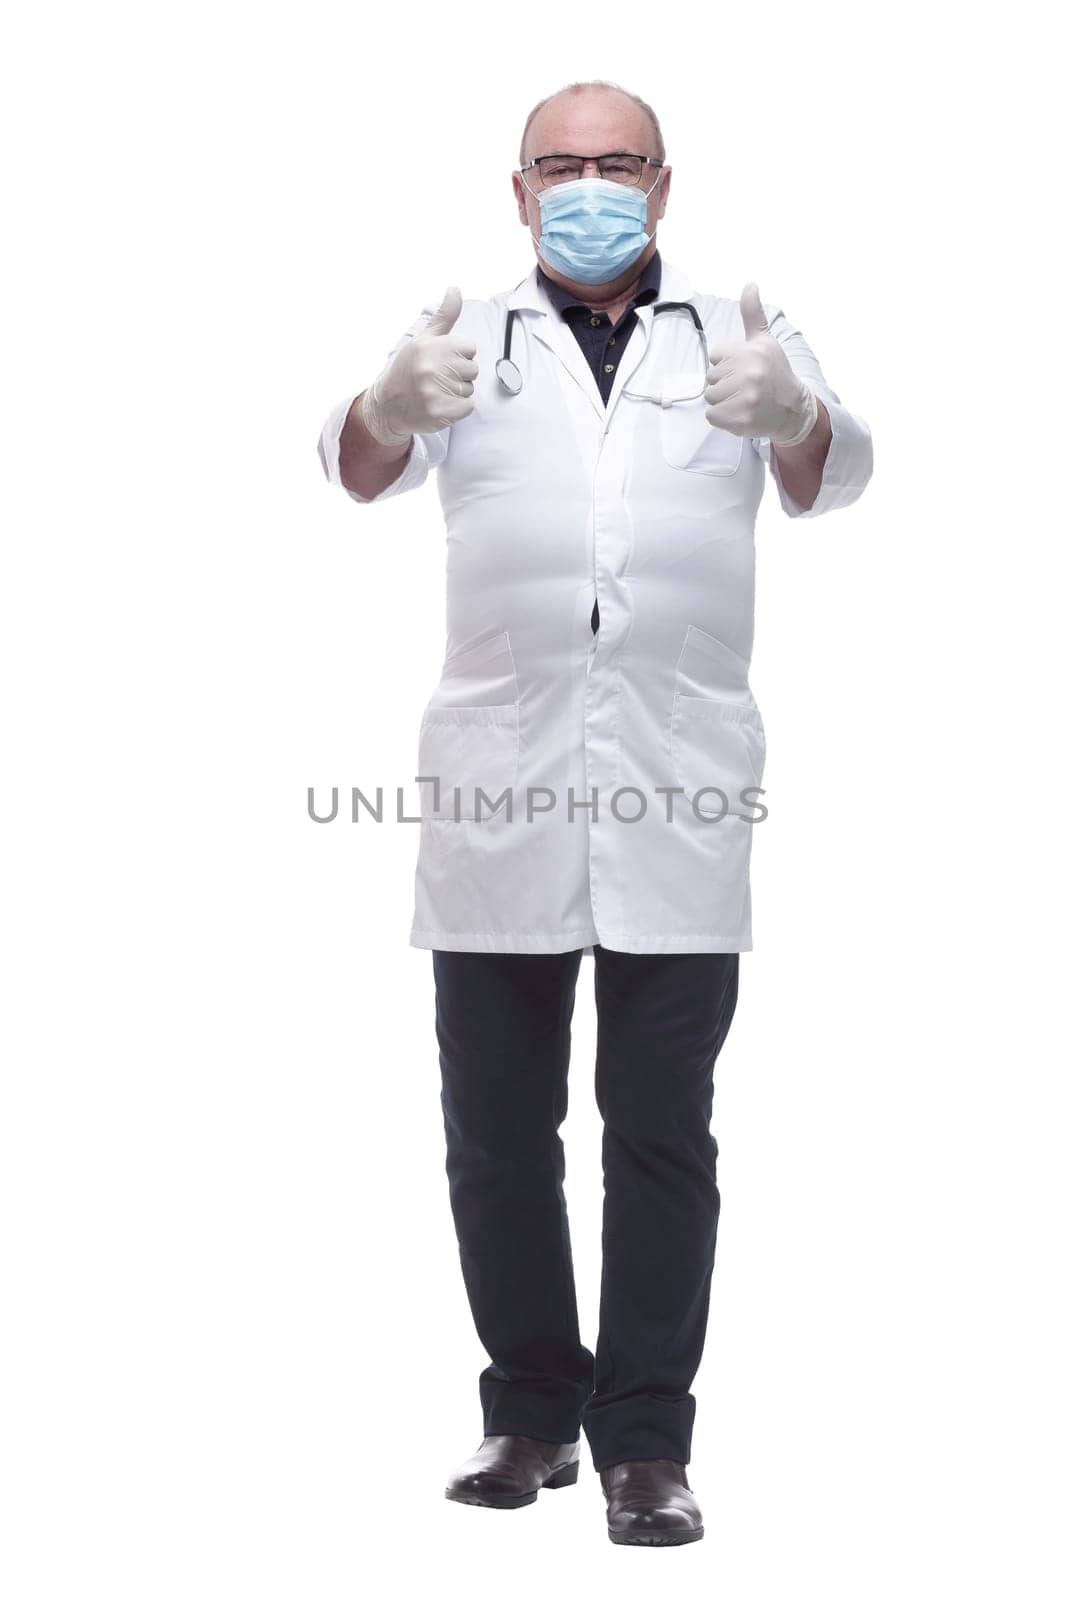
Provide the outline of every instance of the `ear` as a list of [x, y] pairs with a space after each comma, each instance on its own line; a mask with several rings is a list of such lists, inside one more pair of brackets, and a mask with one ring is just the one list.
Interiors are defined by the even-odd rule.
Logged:
[[658, 198], [659, 203], [657, 217], [662, 217], [665, 212], [666, 205], [669, 194], [672, 169], [669, 165], [665, 165], [661, 170], [660, 180], [654, 198]]
[[520, 174], [517, 170], [512, 173], [513, 190], [518, 204], [520, 221], [527, 226], [531, 225], [527, 207], [528, 193]]

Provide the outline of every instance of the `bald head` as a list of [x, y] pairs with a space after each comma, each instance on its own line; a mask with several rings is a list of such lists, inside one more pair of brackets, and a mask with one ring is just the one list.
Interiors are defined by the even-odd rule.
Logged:
[[538, 155], [554, 153], [599, 154], [620, 150], [663, 159], [666, 151], [658, 118], [650, 105], [620, 86], [602, 79], [569, 84], [537, 103], [528, 116], [520, 144], [520, 165]]

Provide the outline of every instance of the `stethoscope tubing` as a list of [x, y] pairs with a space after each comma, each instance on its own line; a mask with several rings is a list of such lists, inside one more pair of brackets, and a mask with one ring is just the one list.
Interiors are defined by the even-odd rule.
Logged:
[[[495, 366], [496, 376], [507, 393], [517, 395], [523, 390], [523, 379], [521, 371], [511, 357], [511, 346], [514, 320], [519, 313], [517, 308], [510, 308], [507, 313], [502, 355], [498, 359]], [[702, 321], [694, 305], [689, 301], [664, 302], [653, 304], [653, 316], [665, 311], [684, 310], [690, 315], [702, 343], [705, 372], [708, 366], [708, 350], [705, 332]], [[648, 395], [634, 395], [635, 398], [656, 398]]]

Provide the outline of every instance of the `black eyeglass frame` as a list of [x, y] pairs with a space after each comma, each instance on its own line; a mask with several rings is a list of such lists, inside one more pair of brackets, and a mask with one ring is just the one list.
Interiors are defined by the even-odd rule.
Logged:
[[528, 162], [519, 169], [520, 173], [524, 173], [537, 166], [539, 179], [545, 187], [552, 187], [546, 184], [539, 164], [544, 161], [563, 160], [581, 162], [583, 167], [590, 162], [596, 162], [599, 177], [604, 178], [602, 164], [623, 157], [632, 160], [639, 160], [642, 164], [642, 170], [635, 181], [635, 186], [640, 185], [644, 165], [662, 169], [666, 164], [664, 159], [641, 156], [629, 151], [615, 151], [603, 155], [583, 157], [572, 152], [556, 152], [543, 155]]

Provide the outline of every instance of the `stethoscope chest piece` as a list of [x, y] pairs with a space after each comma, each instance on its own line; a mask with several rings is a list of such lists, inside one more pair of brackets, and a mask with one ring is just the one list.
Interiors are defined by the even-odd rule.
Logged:
[[521, 392], [523, 385], [523, 378], [516, 364], [508, 357], [500, 357], [496, 363], [495, 369], [497, 377], [505, 390], [515, 396]]

